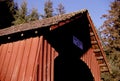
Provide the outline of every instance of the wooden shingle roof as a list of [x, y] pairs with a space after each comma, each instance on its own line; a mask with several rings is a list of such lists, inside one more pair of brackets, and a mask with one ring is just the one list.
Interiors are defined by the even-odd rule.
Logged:
[[91, 40], [92, 47], [94, 50], [95, 55], [96, 53], [96, 57], [100, 66], [101, 70], [101, 72], [109, 71], [109, 67], [107, 63], [105, 54], [102, 47], [101, 43], [96, 31], [93, 23], [89, 15], [88, 10], [84, 9], [76, 12], [74, 12], [70, 13], [61, 15], [59, 15], [52, 17], [40, 20], [34, 21], [27, 23], [14, 26], [8, 27], [10, 28], [0, 29], [0, 38], [4, 36], [8, 36], [8, 40], [9, 38], [8, 34], [9, 35], [21, 32], [23, 32], [36, 29], [43, 28], [47, 27], [52, 28], [52, 26], [53, 26], [60, 23], [61, 22], [73, 19], [78, 16], [79, 17], [85, 14], [86, 14], [86, 15], [88, 19], [89, 23], [86, 24], [89, 24], [90, 34], [91, 38], [90, 36]]
[[6, 35], [19, 32], [30, 30], [39, 28], [44, 27], [46, 27], [57, 24], [62, 21], [70, 19], [73, 17], [77, 16], [78, 14], [82, 14], [87, 12], [87, 10], [85, 9], [75, 12], [73, 12], [68, 14], [58, 15], [53, 17], [47, 18], [40, 20], [34, 21], [27, 23], [14, 26], [8, 27], [10, 28], [1, 29], [0, 32], [0, 36]]

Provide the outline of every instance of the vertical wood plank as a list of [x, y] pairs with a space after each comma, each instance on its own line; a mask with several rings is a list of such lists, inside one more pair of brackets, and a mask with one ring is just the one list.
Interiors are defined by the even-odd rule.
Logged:
[[25, 80], [23, 81], [30, 81], [34, 78], [33, 77], [32, 75], [34, 66], [36, 55], [37, 55], [38, 41], [38, 37], [34, 37], [36, 38], [31, 38], [33, 39], [32, 42], [31, 46], [30, 53], [27, 65], [26, 69]]
[[4, 81], [8, 67], [9, 64], [12, 51], [12, 45], [13, 47], [12, 43], [9, 43], [8, 45], [8, 49], [6, 54], [5, 57], [5, 58], [2, 69], [1, 73], [0, 77], [1, 75], [1, 80], [3, 80]]
[[94, 52], [93, 53], [93, 49], [90, 48], [81, 58], [88, 66], [90, 69], [92, 73], [95, 80], [96, 81], [100, 81], [100, 68], [97, 60]]
[[1, 52], [4, 45], [5, 44], [1, 44], [0, 47], [0, 58], [1, 56]]
[[47, 81], [47, 72], [46, 74], [47, 71], [46, 66], [47, 68], [46, 64], [47, 66], [47, 60], [46, 62], [47, 58], [46, 60], [47, 54], [47, 50], [46, 52], [47, 48], [47, 42], [48, 41], [44, 40], [44, 49], [43, 62], [43, 81]]
[[28, 38], [30, 39], [26, 39], [25, 42], [25, 47], [22, 59], [21, 66], [20, 71], [19, 69], [18, 81], [24, 81], [25, 77], [25, 75], [27, 64], [28, 59], [30, 51], [32, 40], [32, 38]]
[[[6, 53], [7, 53], [8, 45], [10, 44], [4, 44], [3, 48], [1, 52], [1, 54], [0, 61], [1, 59], [0, 66], [0, 75], [1, 75], [2, 69], [5, 59]], [[0, 77], [1, 80], [1, 76]]]
[[50, 72], [51, 68], [50, 70], [51, 66], [51, 62], [50, 59], [51, 49], [50, 44], [47, 43], [48, 45], [47, 49], [48, 48], [47, 52], [48, 50], [47, 57], [47, 81], [50, 81], [50, 76], [51, 78], [50, 74], [51, 76]]
[[38, 81], [43, 81], [43, 46], [44, 46], [43, 42], [44, 44], [43, 40], [43, 36], [41, 36], [40, 39], [40, 53], [38, 59], [39, 68], [38, 72], [39, 70], [38, 74], [37, 79], [38, 77]]
[[51, 81], [54, 81], [54, 49], [52, 47], [51, 54]]
[[38, 77], [39, 73], [38, 75], [39, 69], [39, 64], [38, 60], [39, 56], [41, 49], [40, 51], [41, 45], [41, 37], [38, 37], [38, 42], [37, 53], [34, 66], [32, 76], [34, 76], [33, 80], [31, 81], [38, 81], [38, 78], [39, 76]]
[[22, 58], [24, 50], [25, 41], [23, 39], [22, 41], [18, 41], [20, 42], [18, 51], [15, 63], [14, 68], [12, 75], [11, 81], [17, 81], [17, 79], [19, 71]]
[[55, 58], [59, 55], [58, 54], [55, 50], [56, 49], [52, 48], [51, 57], [51, 81], [54, 81], [54, 62]]
[[89, 59], [90, 57], [89, 62], [89, 67], [91, 68], [92, 67], [91, 64], [92, 56], [93, 52], [90, 48]]
[[13, 45], [12, 53], [9, 64], [8, 69], [6, 74], [5, 81], [11, 81], [12, 71], [13, 73], [14, 67], [14, 66], [17, 54], [19, 47], [18, 49], [19, 45], [19, 42], [14, 42]]

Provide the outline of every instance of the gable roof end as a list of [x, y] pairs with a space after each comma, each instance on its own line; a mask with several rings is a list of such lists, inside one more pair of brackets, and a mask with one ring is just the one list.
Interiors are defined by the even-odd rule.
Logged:
[[[86, 14], [85, 16], [88, 18], [89, 23], [87, 23], [91, 26], [89, 27], [91, 31], [90, 32], [91, 38], [92, 36], [96, 39], [94, 40], [95, 41], [91, 40], [92, 47], [95, 49], [94, 52], [96, 55], [96, 57], [101, 68], [101, 72], [108, 71], [110, 71], [107, 63], [105, 54], [102, 48], [102, 45], [101, 45], [99, 37], [98, 38], [97, 33], [94, 26], [92, 21], [90, 17], [87, 9], [82, 9], [82, 10], [75, 12], [70, 13], [61, 15], [59, 15], [52, 17], [40, 20], [30, 22], [14, 26], [8, 27], [10, 28], [0, 29], [0, 37], [7, 36], [8, 36], [8, 40], [9, 39], [9, 35], [14, 34], [21, 32], [25, 32], [30, 30], [34, 30], [42, 28], [51, 28], [49, 27], [53, 28], [51, 26], [57, 25], [59, 26], [58, 24], [61, 22], [69, 20], [71, 20], [76, 17], [78, 17], [78, 18], [83, 15]], [[94, 48], [94, 45], [97, 45], [98, 47], [99, 48]], [[99, 61], [101, 61], [102, 59], [103, 63], [99, 63]], [[100, 56], [97, 56], [98, 55]]]

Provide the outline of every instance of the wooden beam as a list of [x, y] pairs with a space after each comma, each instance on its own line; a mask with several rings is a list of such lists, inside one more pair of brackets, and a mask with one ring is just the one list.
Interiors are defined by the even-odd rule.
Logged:
[[94, 49], [94, 52], [100, 52], [100, 49]]
[[105, 59], [102, 57], [104, 56], [100, 56], [96, 58], [98, 59], [97, 60]]
[[90, 32], [90, 36], [94, 36], [94, 33], [92, 32]]
[[99, 64], [100, 67], [106, 67], [106, 64]]
[[109, 72], [108, 68], [106, 67], [102, 68], [100, 68], [101, 72]]
[[91, 41], [91, 44], [97, 44], [97, 41]]
[[[90, 33], [91, 38], [93, 36], [94, 36], [98, 42], [99, 40], [100, 40], [98, 36], [94, 25], [92, 21], [90, 15], [89, 17], [89, 13], [88, 12], [87, 17], [89, 22], [91, 26], [91, 30], [92, 30]], [[101, 50], [101, 53], [104, 59], [103, 60], [105, 61], [106, 67], [106, 71], [110, 72], [110, 69], [107, 63], [106, 57], [104, 51], [102, 49], [102, 44], [99, 42], [98, 43], [99, 49], [95, 49], [94, 52], [97, 53], [95, 52], [100, 52]], [[104, 68], [103, 71], [105, 71]], [[92, 33], [92, 31], [93, 31], [93, 32]]]

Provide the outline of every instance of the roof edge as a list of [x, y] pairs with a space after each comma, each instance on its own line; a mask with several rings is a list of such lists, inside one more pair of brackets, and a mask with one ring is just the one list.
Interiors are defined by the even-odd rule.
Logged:
[[15, 25], [7, 28], [1, 29], [0, 30], [0, 38], [2, 36], [6, 36], [12, 34], [20, 32], [22, 32], [26, 31], [40, 28], [45, 27], [46, 27], [58, 24], [59, 22], [64, 21], [68, 19], [71, 19], [73, 17], [77, 16], [77, 15], [86, 13], [89, 11], [86, 9], [81, 9], [81, 10], [74, 12], [64, 14], [55, 16], [52, 17], [39, 20], [33, 21], [26, 23], [18, 25]]
[[109, 73], [111, 73], [110, 67], [108, 63], [107, 62], [106, 56], [104, 52], [100, 41], [98, 40], [100, 40], [96, 31], [94, 25], [90, 16], [89, 15], [88, 13], [87, 15], [88, 19], [91, 25], [91, 27], [95, 35], [96, 39], [98, 43], [98, 45], [102, 54], [104, 60]]

